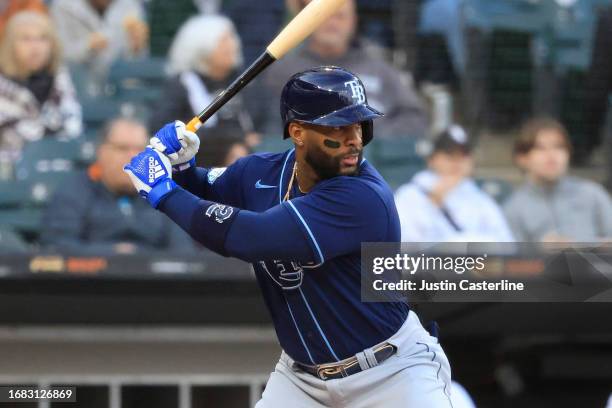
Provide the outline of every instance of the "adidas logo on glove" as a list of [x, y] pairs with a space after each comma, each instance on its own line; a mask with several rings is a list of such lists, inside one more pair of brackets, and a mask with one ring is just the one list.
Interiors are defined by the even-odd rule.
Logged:
[[158, 160], [153, 157], [149, 157], [148, 161], [149, 161], [148, 171], [149, 177], [149, 183], [153, 183], [156, 179], [164, 175], [165, 173], [164, 169], [158, 161]]

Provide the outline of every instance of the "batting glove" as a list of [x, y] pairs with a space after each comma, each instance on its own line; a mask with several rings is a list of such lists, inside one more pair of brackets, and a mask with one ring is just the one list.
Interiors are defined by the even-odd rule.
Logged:
[[181, 171], [193, 166], [195, 166], [195, 156], [199, 150], [200, 140], [196, 134], [187, 130], [185, 124], [179, 120], [174, 122], [167, 124], [158, 131], [150, 140], [150, 144], [154, 149], [168, 157], [175, 171]]
[[162, 198], [168, 194], [176, 187], [176, 183], [172, 179], [172, 171], [170, 161], [167, 157], [150, 147], [147, 147], [144, 151], [133, 157], [129, 164], [124, 166], [124, 171], [128, 175], [139, 194], [148, 201], [153, 208], [157, 208]]

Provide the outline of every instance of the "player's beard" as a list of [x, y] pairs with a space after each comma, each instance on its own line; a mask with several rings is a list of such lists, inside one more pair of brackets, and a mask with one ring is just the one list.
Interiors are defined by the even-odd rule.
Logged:
[[[305, 152], [305, 160], [321, 180], [329, 179], [340, 175], [347, 176], [354, 176], [358, 174], [363, 155], [363, 149], [354, 148], [349, 152], [343, 155], [331, 156], [325, 152], [318, 146], [313, 146]], [[348, 154], [355, 154], [358, 153], [358, 157], [357, 164], [353, 170], [348, 172], [342, 172], [342, 159]]]

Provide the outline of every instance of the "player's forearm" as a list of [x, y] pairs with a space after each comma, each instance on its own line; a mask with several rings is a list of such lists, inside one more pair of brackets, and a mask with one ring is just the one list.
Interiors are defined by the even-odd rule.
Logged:
[[194, 239], [206, 247], [222, 255], [235, 257], [248, 262], [255, 262], [268, 259], [287, 259], [308, 262], [312, 260], [312, 252], [303, 235], [285, 209], [279, 206], [262, 213], [257, 213], [200, 199], [192, 194], [180, 188], [176, 188], [160, 204], [159, 209], [174, 221]]
[[208, 169], [196, 167], [191, 167], [187, 169], [173, 174], [173, 180], [184, 189], [201, 198], [205, 199], [210, 198], [208, 192], [207, 185], [208, 187], [207, 179]]

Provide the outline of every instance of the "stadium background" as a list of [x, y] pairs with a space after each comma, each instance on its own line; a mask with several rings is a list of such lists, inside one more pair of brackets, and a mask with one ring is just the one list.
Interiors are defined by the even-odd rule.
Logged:
[[[88, 96], [87, 84], [76, 66], [71, 71], [83, 109], [84, 131], [82, 137], [66, 143], [47, 138], [27, 145], [22, 158], [0, 183], [0, 223], [3, 233], [0, 262], [0, 384], [78, 384], [78, 407], [245, 407], [254, 405], [278, 356], [279, 347], [248, 265], [207, 253], [177, 258], [97, 257], [50, 253], [37, 244], [42, 207], [66, 175], [89, 165], [94, 157], [96, 133], [105, 121], [121, 113], [146, 118], [159, 97], [164, 77], [165, 53], [178, 23], [196, 11], [191, 1], [145, 1], [150, 26], [170, 26], [151, 33], [151, 57], [114, 63], [102, 95]], [[458, 117], [478, 141], [476, 175], [483, 188], [501, 202], [521, 178], [508, 157], [517, 123], [539, 112], [556, 116], [569, 128], [576, 153], [574, 173], [604, 183], [609, 176], [604, 134], [593, 134], [585, 118], [586, 88], [598, 11], [612, 2], [608, 0], [555, 1], [551, 0], [464, 0], [462, 32], [468, 49], [465, 73], [459, 77], [454, 71], [444, 35], [417, 31], [422, 2], [418, 0], [358, 0], [360, 33], [387, 48], [389, 61], [429, 87], [421, 89], [433, 119], [442, 123]], [[422, 320], [436, 319], [442, 328], [441, 339], [453, 366], [454, 378], [467, 388], [479, 407], [604, 407], [612, 387], [612, 327], [607, 304], [474, 304], [417, 304]], [[407, 138], [388, 141], [373, 140], [366, 155], [395, 188], [424, 166], [428, 140]], [[221, 7], [240, 27], [261, 20], [261, 42], [244, 42], [245, 61], [251, 61], [279, 29], [273, 23], [287, 21], [283, 1], [240, 2], [228, 0]], [[277, 135], [265, 135], [256, 151], [281, 151], [289, 146]], [[62, 403], [18, 404], [23, 407], [62, 407]]]

